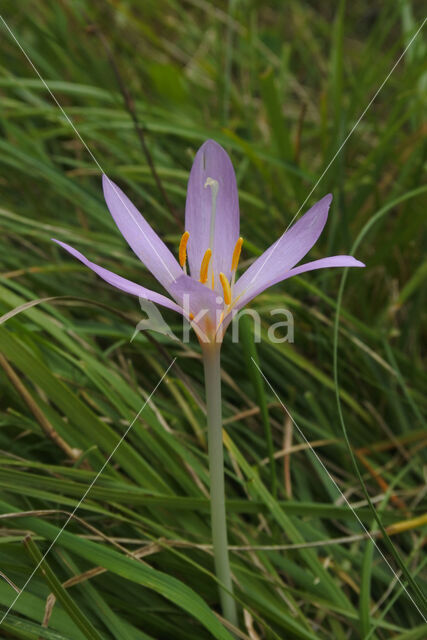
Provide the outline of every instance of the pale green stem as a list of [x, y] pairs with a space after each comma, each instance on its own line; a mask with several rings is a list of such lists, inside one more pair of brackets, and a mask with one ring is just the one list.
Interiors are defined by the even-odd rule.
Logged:
[[205, 376], [208, 432], [208, 443], [210, 478], [210, 493], [212, 538], [216, 576], [223, 587], [219, 586], [220, 601], [224, 617], [230, 622], [237, 627], [238, 623], [236, 604], [232, 594], [233, 588], [231, 576], [228, 550], [224, 482], [224, 462], [222, 432], [222, 415], [221, 392], [220, 363], [220, 354], [221, 344], [215, 343], [203, 344], [203, 357]]

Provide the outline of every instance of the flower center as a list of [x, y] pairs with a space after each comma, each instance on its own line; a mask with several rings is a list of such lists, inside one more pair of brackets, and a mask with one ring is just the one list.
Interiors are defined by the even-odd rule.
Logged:
[[[203, 188], [211, 187], [211, 208], [209, 238], [209, 245], [203, 256], [200, 269], [199, 281], [214, 290], [215, 282], [212, 255], [214, 250], [216, 212], [217, 199], [219, 188], [219, 182], [211, 177], [207, 177]], [[224, 314], [228, 312], [233, 304], [233, 291], [243, 240], [241, 236], [237, 241], [233, 251], [231, 262], [231, 284], [227, 277], [223, 272], [219, 273], [219, 279], [223, 290], [224, 306]], [[185, 231], [181, 238], [179, 249], [179, 262], [185, 273], [187, 273], [186, 261], [187, 259], [187, 245], [189, 237], [189, 232]]]
[[[220, 272], [219, 279], [222, 287], [225, 306], [225, 310], [228, 312], [236, 300], [233, 299], [233, 290], [243, 242], [243, 238], [239, 236], [234, 248], [231, 261], [231, 283], [223, 272]], [[201, 263], [199, 281], [208, 286], [210, 281], [213, 290], [215, 281], [212, 263], [212, 249], [210, 246], [205, 252]], [[181, 237], [179, 248], [179, 262], [185, 273], [187, 273], [186, 263], [187, 257], [187, 245], [190, 233], [186, 230]]]

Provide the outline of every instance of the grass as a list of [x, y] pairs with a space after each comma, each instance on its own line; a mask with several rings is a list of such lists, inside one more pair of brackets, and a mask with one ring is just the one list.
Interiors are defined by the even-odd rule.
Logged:
[[[0, 164], [1, 170], [0, 378], [1, 382], [0, 437], [0, 602], [5, 612], [31, 573], [175, 356], [177, 360], [2, 624], [2, 636], [21, 639], [196, 640], [233, 637], [220, 620], [210, 543], [207, 462], [202, 367], [197, 340], [183, 346], [161, 335], [142, 333], [130, 341], [141, 314], [136, 300], [113, 290], [50, 242], [55, 236], [81, 249], [91, 260], [155, 289], [157, 285], [119, 235], [101, 197], [100, 167], [122, 186], [174, 251], [182, 234], [186, 183], [194, 152], [204, 139], [213, 137], [230, 151], [239, 181], [244, 264], [265, 249], [287, 226], [424, 19], [416, 2], [355, 3], [166, 1], [77, 3], [24, 1], [3, 3], [2, 15], [99, 162], [97, 166], [3, 25], [1, 44]], [[422, 615], [427, 576], [422, 549], [425, 533], [426, 374], [423, 365], [425, 330], [425, 188], [421, 180], [426, 151], [423, 120], [425, 35], [420, 33], [303, 208], [330, 192], [335, 194], [328, 225], [309, 258], [352, 252], [368, 265], [365, 270], [313, 272], [278, 285], [251, 303], [263, 316], [262, 341], [255, 345], [249, 324], [239, 345], [227, 338], [222, 352], [228, 511], [232, 567], [241, 614], [240, 637], [247, 639], [421, 640], [427, 635]], [[276, 307], [287, 307], [295, 317], [295, 343], [272, 344], [267, 334]], [[140, 139], [117, 80], [130, 92], [144, 145]], [[393, 546], [381, 537], [365, 489]], [[174, 331], [181, 333], [177, 317], [164, 312]], [[294, 426], [277, 398], [288, 408], [299, 429]], [[378, 545], [365, 536], [361, 521]], [[396, 584], [390, 566], [403, 580]]]

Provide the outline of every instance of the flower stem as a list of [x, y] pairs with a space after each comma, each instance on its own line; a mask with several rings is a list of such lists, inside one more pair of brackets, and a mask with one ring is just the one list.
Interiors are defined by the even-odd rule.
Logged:
[[216, 575], [222, 586], [218, 587], [223, 615], [231, 623], [237, 627], [238, 623], [236, 604], [232, 594], [233, 588], [230, 569], [227, 538], [224, 480], [224, 463], [222, 433], [222, 415], [221, 392], [220, 363], [220, 354], [221, 344], [215, 343], [202, 344], [205, 379], [208, 431], [208, 441], [210, 480], [211, 523], [215, 567]]

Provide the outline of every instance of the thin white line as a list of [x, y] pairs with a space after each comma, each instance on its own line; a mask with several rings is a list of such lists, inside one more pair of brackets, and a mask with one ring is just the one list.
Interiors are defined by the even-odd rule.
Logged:
[[[106, 174], [97, 159], [84, 140], [70, 118], [65, 111], [32, 61], [4, 19], [0, 14], [0, 18], [8, 31], [31, 66], [39, 78], [69, 124], [83, 145], [102, 174]], [[113, 188], [116, 194], [136, 225], [143, 234], [144, 237], [159, 259], [162, 264], [166, 269], [170, 277], [174, 280], [176, 279], [170, 271], [167, 265], [157, 251], [133, 214], [121, 196], [115, 184], [107, 177]]]
[[362, 522], [357, 513], [330, 473], [321, 459], [311, 445], [302, 431], [286, 407], [283, 403], [271, 384], [253, 357], [251, 356], [253, 362], [277, 399], [285, 411], [312, 452], [338, 491], [339, 492], [366, 534], [372, 542], [379, 553], [388, 566], [393, 575], [397, 580], [425, 622], [427, 621], [422, 612], [393, 568], [375, 541], [372, 535]]
[[[280, 239], [284, 236], [294, 221], [329, 169], [365, 115], [383, 88], [398, 65], [420, 32], [426, 22], [427, 18], [424, 18], [423, 22], [409, 42], [370, 101], [334, 155], [313, 187], [286, 228]], [[273, 254], [280, 241], [276, 241], [276, 244], [270, 254], [266, 258], [248, 285], [248, 289]]]
[[41, 559], [33, 570], [23, 586], [20, 590], [3, 616], [0, 620], [0, 625], [1, 625], [16, 602], [29, 583], [40, 566], [55, 544], [59, 537], [75, 514], [95, 483], [106, 467], [142, 412], [145, 407], [152, 397], [175, 362], [176, 360], [176, 356], [169, 365], [159, 381], [154, 388], [118, 442], [111, 453], [105, 461], [77, 504], [69, 515], [64, 524], [51, 543]]

